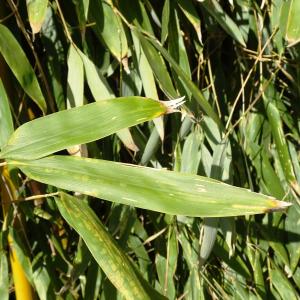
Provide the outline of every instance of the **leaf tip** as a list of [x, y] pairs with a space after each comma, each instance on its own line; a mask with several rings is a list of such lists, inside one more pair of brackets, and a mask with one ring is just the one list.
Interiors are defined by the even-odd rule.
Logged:
[[292, 204], [293, 203], [282, 201], [276, 200], [272, 198], [271, 197], [270, 204], [271, 207], [266, 209], [265, 212], [265, 213], [269, 213], [279, 211], [284, 210], [291, 206]]
[[167, 101], [159, 101], [167, 108], [167, 112], [165, 113], [169, 114], [175, 112], [179, 112], [178, 108], [185, 103], [184, 98], [185, 100], [185, 96], [179, 98]]

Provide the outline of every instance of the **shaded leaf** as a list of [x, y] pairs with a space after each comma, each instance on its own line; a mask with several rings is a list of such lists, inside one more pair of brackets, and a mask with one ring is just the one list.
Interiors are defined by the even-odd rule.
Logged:
[[206, 0], [204, 1], [198, 0], [204, 7], [208, 12], [210, 14], [211, 14], [224, 30], [232, 37], [243, 46], [246, 47], [246, 45], [241, 32], [239, 28], [236, 24], [228, 15], [223, 9], [222, 7], [217, 0]]

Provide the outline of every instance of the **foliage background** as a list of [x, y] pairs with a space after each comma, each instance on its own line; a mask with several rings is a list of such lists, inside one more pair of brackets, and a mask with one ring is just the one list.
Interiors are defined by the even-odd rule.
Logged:
[[[15, 128], [28, 121], [43, 115], [43, 111], [49, 113], [98, 100], [123, 96], [139, 95], [164, 100], [185, 96], [186, 102], [182, 114], [172, 114], [138, 126], [80, 148], [80, 155], [130, 163], [203, 175], [295, 203], [286, 214], [282, 213], [234, 218], [196, 218], [166, 215], [122, 205], [88, 199], [91, 207], [121, 247], [135, 262], [146, 280], [169, 299], [298, 299], [300, 286], [299, 191], [300, 174], [299, 157], [299, 104], [300, 80], [297, 12], [300, 6], [294, 1], [271, 0], [267, 1], [235, 0], [229, 1], [140, 0], [122, 1], [79, 0], [71, 2], [59, 1], [8, 1], [0, 3], [1, 24], [10, 30], [18, 45], [0, 27], [0, 52], [1, 100], [7, 94]], [[121, 297], [97, 264], [82, 240], [62, 218], [53, 199], [49, 196], [46, 200], [26, 201], [14, 206], [15, 214], [23, 216], [17, 231], [11, 234], [15, 240], [22, 239], [24, 244], [17, 252], [24, 270], [33, 269], [33, 286], [41, 299], [117, 299]], [[7, 299], [9, 293], [13, 297], [13, 282], [7, 258], [7, 228], [13, 218], [12, 213], [5, 219], [5, 211], [1, 217], [2, 222], [0, 262], [1, 267], [0, 284], [1, 299]], [[15, 174], [9, 177], [13, 185], [17, 183], [16, 198], [54, 192], [55, 188], [27, 180], [23, 175]], [[21, 71], [29, 66], [20, 62], [23, 52], [37, 75], [35, 94], [30, 94], [26, 89], [28, 81]], [[2, 204], [5, 197], [2, 171]], [[1, 106], [2, 115], [11, 115]]]

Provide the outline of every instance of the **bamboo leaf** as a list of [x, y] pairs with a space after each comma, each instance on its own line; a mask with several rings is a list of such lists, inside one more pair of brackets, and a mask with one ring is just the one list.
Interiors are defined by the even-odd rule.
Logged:
[[[132, 32], [132, 36], [136, 55], [137, 65], [136, 67], [138, 68], [141, 79], [143, 84], [143, 88], [146, 96], [147, 97], [158, 100], [158, 96], [154, 77], [153, 72], [141, 46], [140, 42], [137, 36], [134, 32]], [[161, 117], [154, 120], [155, 125], [162, 141], [163, 141], [164, 137], [164, 129], [163, 120]]]
[[299, 21], [298, 17], [300, 13], [300, 2], [296, 0], [287, 0], [289, 1], [284, 1], [281, 5], [281, 12], [280, 21], [281, 29], [285, 38], [285, 39], [288, 43], [288, 46], [292, 46], [296, 44], [300, 41], [300, 30]]
[[7, 142], [14, 130], [12, 118], [10, 109], [9, 105], [9, 101], [4, 87], [1, 78], [0, 79], [0, 104], [1, 102], [0, 109], [0, 148], [2, 148]]
[[[86, 76], [88, 84], [95, 101], [101, 101], [105, 99], [109, 99], [116, 98], [108, 83], [104, 77], [90, 59], [78, 49], [77, 50], [81, 57], [83, 62]], [[137, 151], [138, 149], [133, 140], [130, 132], [128, 128], [125, 128], [120, 131], [116, 132], [118, 136], [127, 148], [131, 149], [133, 151]]]
[[181, 79], [185, 85], [189, 90], [192, 94], [193, 98], [197, 101], [206, 114], [210, 117], [217, 123], [219, 127], [222, 127], [221, 122], [218, 116], [210, 104], [204, 96], [203, 94], [193, 82], [189, 79], [188, 75], [184, 72], [183, 72], [181, 68], [176, 62], [170, 55], [167, 50], [160, 45], [155, 39], [151, 38], [147, 38], [151, 43], [163, 56], [169, 63], [173, 68], [174, 70]]
[[229, 35], [243, 46], [246, 47], [246, 45], [241, 32], [239, 28], [236, 24], [228, 15], [223, 9], [219, 2], [215, 0], [206, 0], [204, 1], [198, 0], [208, 12], [210, 14], [211, 14], [220, 25]]
[[9, 274], [8, 263], [7, 254], [4, 249], [3, 244], [3, 230], [0, 234], [0, 299], [4, 300], [8, 300], [9, 298]]
[[159, 135], [156, 129], [157, 128], [154, 128], [151, 133], [149, 138], [144, 149], [140, 164], [143, 165], [147, 165], [151, 159], [152, 159], [160, 144], [160, 140]]
[[201, 133], [198, 128], [195, 128], [189, 135], [186, 139], [183, 147], [181, 161], [181, 172], [186, 173], [188, 173], [197, 174], [201, 157], [201, 153], [200, 148], [201, 148], [201, 144], [203, 141], [203, 137]]
[[139, 149], [136, 144], [135, 144], [130, 131], [128, 128], [126, 128], [118, 131], [117, 134], [120, 139], [127, 148], [135, 152], [139, 151]]
[[203, 221], [201, 238], [199, 242], [200, 244], [199, 265], [202, 267], [205, 263], [210, 255], [214, 247], [217, 235], [217, 233], [219, 225], [219, 218], [205, 218]]
[[114, 94], [112, 91], [103, 75], [100, 72], [92, 61], [83, 53], [78, 49], [77, 50], [82, 59], [88, 84], [95, 101], [106, 99], [114, 98]]
[[170, 13], [170, 0], [165, 0], [165, 1], [162, 12], [162, 21], [161, 28], [162, 26], [161, 33], [161, 44], [163, 45], [165, 42], [167, 38], [168, 34], [168, 28]]
[[184, 14], [194, 28], [198, 37], [200, 43], [202, 44], [201, 24], [200, 18], [194, 6], [192, 1], [190, 1], [178, 0], [178, 4]]
[[275, 142], [279, 157], [280, 163], [284, 172], [285, 177], [288, 183], [292, 185], [296, 190], [300, 191], [294, 171], [293, 166], [290, 155], [287, 142], [284, 134], [282, 122], [280, 114], [278, 109], [276, 106], [276, 97], [280, 97], [275, 91], [273, 85], [269, 85], [266, 94], [263, 95], [264, 103], [270, 125], [272, 130], [272, 134]]
[[32, 31], [33, 35], [39, 32], [40, 31], [46, 16], [46, 12], [48, 3], [48, 0], [28, 0], [26, 1], [28, 14], [29, 21]]
[[[138, 97], [128, 97], [101, 101], [59, 112], [34, 120], [24, 124], [16, 130], [9, 140], [7, 145], [3, 148], [0, 154], [0, 158], [29, 159], [36, 159], [67, 148], [75, 145], [87, 143], [107, 136], [121, 129], [129, 127], [152, 119], [168, 112], [169, 108], [161, 102], [146, 98]], [[47, 134], [44, 133], [47, 129]]]
[[142, 279], [142, 275], [137, 274], [137, 270], [132, 264], [132, 263], [115, 241], [89, 206], [82, 200], [63, 193], [60, 193], [60, 199], [55, 200], [61, 213], [65, 219], [78, 233], [82, 237], [94, 258], [110, 280], [126, 299], [164, 299], [164, 297], [160, 295], [149, 285]]
[[40, 300], [52, 300], [56, 299], [55, 294], [55, 289], [49, 273], [48, 274], [47, 266], [43, 260], [42, 256], [44, 255], [41, 251], [34, 259], [33, 264], [32, 262], [33, 276], [33, 280]]
[[84, 93], [84, 73], [83, 62], [76, 48], [71, 44], [69, 49], [68, 60], [68, 68], [67, 91], [67, 100], [70, 107], [75, 107], [83, 105]]
[[40, 108], [45, 114], [46, 111], [46, 103], [38, 82], [38, 81], [33, 69], [21, 47], [13, 35], [8, 28], [1, 24], [0, 25], [0, 52], [4, 58], [9, 67], [17, 79], [24, 90]]
[[89, 9], [89, 17], [90, 21], [97, 23], [93, 27], [94, 31], [101, 42], [105, 44], [112, 54], [120, 61], [127, 55], [128, 49], [127, 41], [125, 33], [122, 22], [120, 18], [114, 11], [112, 7], [112, 3], [109, 3], [105, 1], [94, 0], [90, 0]]
[[269, 270], [270, 282], [277, 290], [281, 297], [281, 299], [287, 299], [294, 300], [298, 299], [298, 295], [299, 296], [297, 292], [293, 286], [289, 281], [284, 273], [279, 269], [277, 265], [273, 263], [274, 262], [270, 260], [269, 266]]
[[138, 36], [143, 50], [152, 69], [162, 90], [163, 90], [168, 97], [172, 99], [177, 97], [177, 93], [174, 87], [170, 76], [163, 59], [159, 53], [153, 46], [150, 42], [146, 40], [143, 36], [139, 34]]
[[8, 161], [8, 163], [19, 168], [29, 177], [35, 180], [65, 189], [75, 191], [114, 202], [175, 215], [199, 216], [203, 217], [228, 216], [255, 214], [276, 211], [285, 208], [291, 204], [260, 194], [254, 193], [244, 189], [228, 185], [209, 178], [192, 175], [125, 164], [107, 161], [77, 157], [59, 156], [51, 156], [38, 160]]

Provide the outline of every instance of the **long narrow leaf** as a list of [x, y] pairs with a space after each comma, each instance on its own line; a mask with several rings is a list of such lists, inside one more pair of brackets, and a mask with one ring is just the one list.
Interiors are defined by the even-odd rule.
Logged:
[[9, 67], [15, 76], [26, 93], [33, 99], [43, 112], [46, 112], [46, 103], [38, 82], [38, 81], [33, 69], [21, 47], [9, 29], [3, 25], [0, 24], [0, 52], [4, 58]]
[[207, 1], [201, 1], [201, 5], [203, 5], [208, 12], [213, 16], [220, 25], [229, 35], [243, 46], [245, 47], [246, 45], [242, 35], [239, 28], [236, 24], [227, 14], [223, 9], [219, 2], [215, 0], [211, 0]]
[[77, 157], [59, 156], [53, 156], [31, 161], [9, 161], [9, 163], [19, 168], [29, 177], [35, 180], [61, 188], [74, 191], [115, 202], [170, 214], [207, 217], [220, 216], [229, 216], [264, 213], [282, 209], [290, 205], [289, 203], [278, 201], [273, 198], [260, 194], [254, 193], [244, 189], [228, 185], [212, 179], [199, 176], [149, 168], [101, 160]]
[[[178, 64], [176, 62], [170, 55], [168, 51], [163, 47], [157, 41], [152, 38], [148, 37], [147, 39], [151, 42], [154, 47], [158, 50], [169, 63], [182, 81], [192, 94], [193, 97], [198, 103], [207, 115], [213, 119], [221, 128], [222, 126], [220, 120], [218, 116], [210, 104], [204, 96], [203, 94], [193, 82], [189, 79], [188, 75], [184, 72], [182, 70]], [[143, 38], [141, 34], [141, 39], [145, 38], [144, 37]]]
[[87, 143], [107, 136], [121, 129], [129, 127], [152, 119], [168, 112], [168, 107], [161, 102], [146, 98], [136, 97], [121, 98], [106, 100], [59, 112], [40, 118], [24, 124], [15, 131], [0, 154], [0, 158], [25, 159], [36, 159], [69, 147], [75, 145]]
[[0, 79], [0, 104], [1, 102], [0, 109], [0, 147], [1, 147], [6, 144], [9, 138], [13, 132], [14, 131], [12, 117], [9, 105], [9, 101], [4, 87], [1, 78]]
[[82, 200], [63, 193], [61, 193], [61, 197], [56, 202], [61, 213], [66, 220], [79, 234], [83, 239], [95, 259], [110, 280], [123, 295], [127, 299], [166, 299], [160, 295], [143, 280], [141, 275], [137, 274], [138, 271], [134, 267], [126, 255], [116, 243], [114, 240], [89, 206]]

